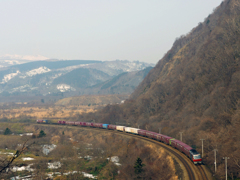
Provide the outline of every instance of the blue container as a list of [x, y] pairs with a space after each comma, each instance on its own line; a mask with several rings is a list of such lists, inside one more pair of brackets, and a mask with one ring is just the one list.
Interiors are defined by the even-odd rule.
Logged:
[[109, 124], [103, 124], [103, 128], [106, 129], [107, 129], [107, 128]]
[[43, 122], [44, 123], [48, 123], [48, 120], [44, 119]]

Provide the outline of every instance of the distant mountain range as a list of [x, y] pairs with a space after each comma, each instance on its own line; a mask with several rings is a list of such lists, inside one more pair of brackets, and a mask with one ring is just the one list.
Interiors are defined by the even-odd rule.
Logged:
[[30, 60], [4, 60], [0, 58], [0, 68], [7, 67], [9, 66], [21, 64], [31, 62]]
[[56, 96], [60, 94], [67, 96], [93, 94], [113, 94], [132, 93], [135, 88], [144, 78], [154, 65], [152, 64], [136, 61], [133, 62], [125, 60], [107, 61], [81, 60], [45, 60], [41, 61], [9, 60], [1, 60], [0, 67], [0, 97], [17, 96], [49, 96], [53, 95]]

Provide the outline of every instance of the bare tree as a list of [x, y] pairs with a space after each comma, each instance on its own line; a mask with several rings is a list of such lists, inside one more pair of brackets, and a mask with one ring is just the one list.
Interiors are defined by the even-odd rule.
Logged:
[[25, 141], [21, 148], [22, 149], [17, 150], [13, 156], [9, 158], [10, 157], [5, 158], [4, 160], [0, 160], [0, 175], [4, 173], [8, 172], [9, 169], [14, 161], [23, 153], [24, 153], [24, 151], [28, 149], [31, 145], [35, 143], [36, 142], [33, 142], [27, 145], [27, 142], [29, 141]]

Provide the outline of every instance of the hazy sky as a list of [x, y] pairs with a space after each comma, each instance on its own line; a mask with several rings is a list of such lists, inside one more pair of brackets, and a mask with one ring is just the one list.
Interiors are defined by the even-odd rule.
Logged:
[[114, 60], [118, 59], [123, 60], [137, 60], [146, 62], [157, 63], [171, 47], [176, 38], [187, 33], [201, 22], [223, 1], [221, 0], [0, 0], [0, 57], [7, 54], [24, 56], [28, 55], [33, 56], [42, 56], [50, 58], [63, 59], [104, 60]]

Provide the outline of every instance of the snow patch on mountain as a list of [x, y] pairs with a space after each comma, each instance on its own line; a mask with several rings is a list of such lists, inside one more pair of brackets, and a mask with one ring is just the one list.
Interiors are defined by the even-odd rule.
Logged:
[[90, 68], [99, 70], [105, 72], [105, 73], [110, 75], [113, 76], [117, 75], [123, 72], [129, 72], [143, 70], [143, 69], [152, 66], [150, 67], [154, 67], [156, 65], [149, 63], [142, 62], [136, 61], [132, 62], [125, 60], [119, 60], [115, 61], [106, 61], [100, 64], [90, 64], [85, 66], [85, 68]]
[[31, 91], [39, 88], [37, 87], [33, 87], [30, 85], [27, 84], [25, 85], [14, 88], [9, 91], [9, 93], [20, 92], [24, 92]]
[[52, 83], [53, 80], [63, 75], [63, 73], [58, 73], [56, 74], [55, 74], [51, 77], [50, 78], [52, 81], [48, 83]]
[[25, 76], [21, 76], [21, 78], [26, 78], [27, 76], [31, 77], [37, 75], [37, 74], [41, 74], [46, 73], [51, 71], [52, 70], [46, 67], [40, 67], [36, 69], [34, 69], [25, 73], [27, 75]]
[[52, 70], [46, 67], [39, 67], [38, 69], [34, 69], [26, 73], [27, 76], [34, 76], [34, 75], [46, 73], [51, 71]]
[[60, 92], [72, 91], [76, 91], [77, 90], [69, 85], [65, 84], [59, 84], [58, 83], [57, 88]]
[[81, 67], [86, 67], [90, 64], [82, 64], [78, 65], [70, 66], [64, 68], [60, 68], [56, 70], [58, 71], [62, 71], [66, 73], [71, 71], [75, 69], [77, 69]]
[[20, 71], [15, 72], [17, 73], [13, 73], [5, 75], [3, 79], [2, 78], [2, 82], [0, 84], [2, 84], [6, 83], [14, 77], [18, 75], [19, 73], [20, 75]]
[[22, 64], [17, 60], [4, 60], [4, 62], [9, 64], [10, 65]]

